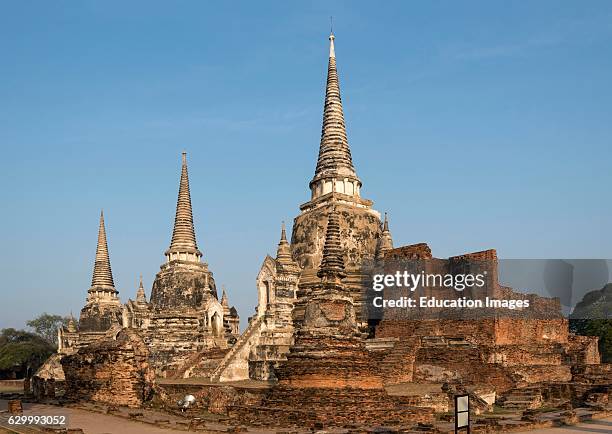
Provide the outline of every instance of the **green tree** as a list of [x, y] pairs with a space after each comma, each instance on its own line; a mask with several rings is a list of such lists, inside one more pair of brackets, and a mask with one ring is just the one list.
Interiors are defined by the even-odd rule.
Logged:
[[576, 306], [570, 316], [570, 330], [574, 333], [582, 335], [599, 337], [599, 350], [603, 362], [608, 363], [612, 363], [612, 284], [609, 283], [599, 290], [594, 290], [585, 294], [583, 298]]
[[45, 312], [34, 319], [27, 321], [27, 326], [33, 329], [36, 334], [52, 345], [57, 345], [57, 330], [59, 327], [67, 324], [70, 318], [49, 314]]
[[570, 327], [571, 331], [579, 335], [590, 336], [595, 336], [599, 337], [599, 349], [602, 360], [605, 363], [612, 363], [612, 319], [572, 319], [570, 322]]
[[42, 364], [54, 351], [54, 347], [41, 337], [23, 330], [18, 330], [10, 328], [0, 330], [0, 371], [11, 371], [24, 373], [29, 369], [31, 373], [39, 368]]

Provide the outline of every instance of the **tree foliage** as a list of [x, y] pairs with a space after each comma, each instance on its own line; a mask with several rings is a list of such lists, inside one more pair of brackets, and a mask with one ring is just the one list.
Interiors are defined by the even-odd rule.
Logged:
[[53, 345], [57, 345], [57, 330], [59, 327], [67, 324], [70, 318], [57, 315], [48, 314], [46, 312], [31, 320], [27, 321], [27, 326], [33, 329], [35, 333], [44, 339], [44, 340]]
[[23, 330], [18, 330], [10, 328], [0, 330], [0, 370], [18, 370], [22, 368], [29, 368], [33, 371], [37, 369], [54, 351], [54, 347], [41, 337]]
[[570, 316], [570, 330], [574, 333], [587, 336], [595, 336], [599, 337], [599, 350], [603, 362], [608, 363], [612, 363], [612, 284], [607, 284], [602, 289], [590, 291], [584, 295], [582, 300], [577, 304]]
[[587, 336], [595, 336], [599, 337], [599, 348], [600, 354], [604, 363], [612, 363], [612, 319], [572, 319], [570, 322], [571, 331], [577, 334]]

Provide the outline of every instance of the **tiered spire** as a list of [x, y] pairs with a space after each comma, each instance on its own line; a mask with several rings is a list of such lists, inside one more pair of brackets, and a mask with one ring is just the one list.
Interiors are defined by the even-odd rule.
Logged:
[[281, 230], [281, 237], [278, 246], [276, 260], [282, 263], [291, 262], [292, 258], [289, 241], [287, 241], [285, 224], [283, 220]]
[[106, 235], [103, 211], [101, 211], [100, 217], [98, 239], [91, 287], [89, 291], [105, 291], [115, 293], [119, 292], [115, 288], [111, 268]]
[[139, 288], [138, 286], [137, 293], [137, 302], [145, 302], [146, 304], [146, 296], [144, 287], [143, 283], [143, 279], [142, 275], [140, 275]]
[[67, 326], [66, 328], [68, 332], [73, 333], [77, 332], [76, 323], [73, 315], [71, 311]]
[[179, 189], [173, 233], [170, 246], [166, 253], [169, 260], [178, 259], [192, 261], [199, 261], [201, 254], [197, 246], [194, 227], [187, 165], [186, 152], [182, 152], [182, 166]]
[[341, 245], [339, 216], [334, 207], [329, 215], [323, 252], [323, 256], [319, 270], [317, 274], [324, 282], [340, 283], [341, 278], [346, 277], [343, 250]]
[[389, 229], [388, 216], [385, 211], [384, 221], [380, 238], [377, 247], [376, 255], [376, 259], [383, 259], [385, 252], [389, 251], [389, 250], [393, 249], [393, 242], [391, 234]]
[[228, 308], [229, 306], [229, 304], [225, 286], [223, 284], [222, 289], [222, 293], [221, 304], [224, 308]]
[[344, 182], [345, 178], [358, 185], [352, 184], [352, 188], [340, 192], [348, 194], [357, 194], [361, 183], [355, 171], [353, 164], [347, 137], [337, 70], [334, 43], [335, 37], [333, 33], [329, 36], [330, 44], [327, 82], [320, 147], [317, 164], [314, 177], [310, 184], [314, 197], [328, 192], [321, 192], [322, 187], [318, 185], [318, 181], [324, 180]]

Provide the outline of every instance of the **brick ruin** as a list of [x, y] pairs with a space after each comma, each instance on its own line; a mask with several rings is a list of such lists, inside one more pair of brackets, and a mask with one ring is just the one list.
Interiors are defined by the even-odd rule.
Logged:
[[[524, 387], [543, 382], [563, 383], [572, 381], [571, 367], [577, 364], [597, 365], [599, 361], [596, 338], [569, 334], [568, 320], [562, 316], [559, 299], [548, 299], [532, 294], [521, 294], [500, 285], [497, 280], [497, 256], [494, 250], [483, 251], [442, 260], [432, 258], [430, 249], [424, 243], [390, 250], [385, 253], [386, 265], [402, 258], [429, 261], [427, 266], [443, 274], [470, 271], [465, 269], [482, 263], [488, 271], [488, 281], [478, 298], [486, 296], [507, 299], [528, 299], [531, 303], [528, 311], [501, 315], [494, 311], [481, 313], [476, 317], [451, 318], [446, 311], [435, 312], [432, 308], [428, 310], [428, 317], [412, 317], [401, 310], [388, 310], [375, 328], [375, 339], [395, 338], [401, 340], [412, 339], [410, 372], [404, 374], [416, 383], [437, 383], [452, 382], [469, 384], [474, 387], [489, 387], [499, 395], [518, 387]], [[439, 294], [441, 288], [428, 288]]]
[[[434, 414], [451, 410], [454, 393], [469, 392], [479, 412], [490, 411], [494, 403], [507, 408], [532, 409], [545, 404], [592, 401], [597, 394], [609, 394], [612, 366], [600, 363], [596, 338], [572, 335], [561, 312], [559, 300], [518, 293], [497, 283], [497, 251], [489, 250], [443, 259], [435, 258], [426, 243], [394, 248], [388, 217], [373, 209], [373, 201], [361, 197], [362, 183], [353, 165], [347, 138], [336, 65], [334, 38], [331, 34], [322, 135], [315, 174], [309, 184], [311, 199], [300, 206], [289, 244], [284, 223], [275, 258], [266, 255], [256, 280], [258, 301], [256, 312], [240, 335], [236, 310], [229, 306], [225, 290], [220, 302], [213, 277], [196, 244], [185, 155], [183, 161], [174, 231], [166, 259], [154, 281], [150, 301], [146, 300], [142, 279], [135, 301], [120, 305], [112, 279], [103, 216], [101, 220], [93, 282], [78, 324], [73, 321], [59, 332], [61, 360], [69, 397], [141, 406], [155, 378], [165, 377], [156, 394], [170, 406], [185, 392], [195, 393], [198, 409], [227, 415], [232, 422], [269, 426], [348, 426], [352, 424], [404, 424], [433, 422]], [[368, 268], [407, 260], [427, 262], [429, 269], [454, 274], [480, 263], [489, 271], [483, 294], [505, 298], [528, 298], [536, 316], [490, 314], [480, 317], [455, 317], [442, 311], [435, 317], [415, 318], [392, 309], [372, 316], [368, 287]], [[197, 388], [177, 381], [186, 378], [201, 380]], [[117, 382], [103, 382], [117, 373]], [[111, 390], [126, 390], [116, 398]], [[441, 288], [425, 288], [438, 294]]]
[[133, 330], [126, 328], [118, 333], [113, 339], [100, 340], [82, 348], [75, 354], [67, 355], [60, 360], [65, 374], [66, 395], [77, 400], [111, 402], [117, 405], [132, 407], [138, 407], [151, 397], [155, 374], [149, 363], [149, 350], [140, 336]]

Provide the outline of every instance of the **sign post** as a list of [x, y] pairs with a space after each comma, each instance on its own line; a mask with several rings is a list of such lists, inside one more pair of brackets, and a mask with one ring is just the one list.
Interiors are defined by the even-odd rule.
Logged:
[[468, 393], [463, 395], [456, 395], [454, 401], [455, 399], [455, 434], [458, 434], [461, 430], [465, 429], [468, 434], [470, 433], [470, 418], [469, 397]]

